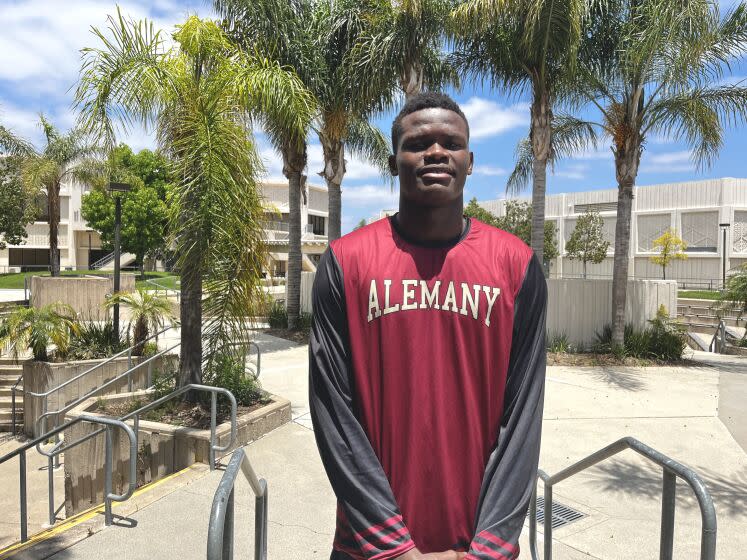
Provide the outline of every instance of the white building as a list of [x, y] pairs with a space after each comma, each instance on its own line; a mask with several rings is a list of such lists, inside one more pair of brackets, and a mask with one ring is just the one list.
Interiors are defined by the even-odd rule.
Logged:
[[[81, 198], [91, 188], [77, 183], [62, 184], [60, 195], [60, 222], [58, 236], [61, 269], [88, 269], [92, 265], [105, 263], [110, 252], [102, 250], [99, 234], [88, 227], [81, 215]], [[270, 246], [270, 261], [268, 267], [272, 275], [284, 276], [288, 249], [288, 183], [263, 183], [262, 188], [267, 206], [265, 230], [267, 241]], [[328, 198], [326, 186], [307, 185], [305, 194], [302, 198], [302, 220], [303, 228], [302, 249], [304, 253], [304, 270], [315, 270], [315, 265], [327, 244], [328, 220]], [[34, 223], [27, 226], [28, 237], [22, 245], [10, 245], [0, 252], [0, 273], [24, 270], [44, 270], [49, 264], [49, 229], [46, 213], [46, 198], [41, 198], [39, 202], [42, 213]], [[131, 264], [135, 256], [123, 255], [122, 267]]]
[[[661, 267], [651, 262], [650, 257], [656, 255], [651, 242], [671, 227], [687, 244], [687, 260], [671, 262], [667, 270], [667, 279], [677, 279], [682, 286], [712, 288], [718, 287], [722, 277], [723, 257], [725, 253], [727, 271], [747, 262], [747, 179], [722, 178], [718, 179], [635, 187], [632, 214], [629, 273], [632, 278], [662, 278]], [[600, 264], [587, 264], [588, 278], [612, 278], [618, 189], [607, 189], [547, 196], [546, 202], [546, 218], [555, 224], [561, 255], [551, 263], [551, 276], [581, 276], [582, 263], [567, 256], [564, 247], [574, 228], [577, 218], [588, 209], [598, 211], [604, 220], [604, 237], [611, 243], [607, 258]], [[480, 202], [483, 207], [499, 216], [505, 212], [505, 199]], [[729, 224], [722, 229], [718, 224]], [[724, 229], [727, 233], [724, 245]]]

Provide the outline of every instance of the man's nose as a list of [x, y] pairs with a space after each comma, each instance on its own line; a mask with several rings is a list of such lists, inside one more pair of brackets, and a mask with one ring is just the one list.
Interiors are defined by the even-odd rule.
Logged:
[[424, 154], [425, 161], [436, 162], [448, 162], [448, 153], [439, 143], [435, 142], [427, 148]]

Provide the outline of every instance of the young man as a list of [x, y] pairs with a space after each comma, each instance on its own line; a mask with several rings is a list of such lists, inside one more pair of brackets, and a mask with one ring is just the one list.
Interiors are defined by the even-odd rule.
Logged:
[[432, 560], [504, 560], [519, 557], [518, 541], [536, 477], [540, 440], [545, 368], [545, 328], [546, 286], [541, 266], [528, 247], [517, 237], [463, 216], [463, 187], [473, 165], [468, 124], [457, 104], [445, 95], [427, 93], [410, 98], [393, 123], [390, 167], [400, 184], [399, 212], [333, 242], [318, 266], [313, 295], [314, 317], [310, 345], [310, 405], [319, 452], [338, 501], [337, 524], [331, 560], [369, 559]]

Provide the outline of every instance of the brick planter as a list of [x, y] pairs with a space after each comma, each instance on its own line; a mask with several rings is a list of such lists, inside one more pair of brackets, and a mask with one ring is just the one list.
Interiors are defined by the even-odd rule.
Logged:
[[[209, 463], [210, 431], [144, 420], [140, 420], [138, 434], [138, 485], [150, 483], [187, 467], [196, 462]], [[65, 504], [67, 517], [103, 502], [104, 468], [104, 435], [102, 434], [65, 452]], [[269, 395], [273, 402], [251, 412], [237, 416], [237, 438], [231, 449], [242, 446], [291, 421], [291, 406], [289, 400], [273, 395]], [[121, 493], [127, 483], [129, 459], [128, 439], [120, 430], [114, 430], [113, 435], [114, 493]], [[65, 432], [65, 441], [72, 442], [98, 429], [97, 425], [86, 423], [78, 423]], [[99, 399], [91, 398], [66, 414], [70, 420], [82, 414], [104, 416], [96, 411]], [[122, 402], [147, 395], [146, 390], [107, 396], [100, 399], [112, 403]], [[228, 444], [230, 437], [230, 421], [217, 425], [216, 433], [217, 445], [222, 446]]]

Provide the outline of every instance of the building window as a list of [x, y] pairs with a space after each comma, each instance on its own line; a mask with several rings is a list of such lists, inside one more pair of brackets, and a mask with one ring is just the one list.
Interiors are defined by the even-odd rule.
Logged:
[[308, 215], [308, 222], [312, 227], [312, 233], [315, 235], [325, 235], [325, 217], [312, 215]]
[[718, 212], [688, 212], [681, 215], [682, 233], [682, 238], [688, 245], [686, 252], [709, 252], [716, 253], [718, 244]]
[[747, 253], [747, 211], [735, 211], [734, 216], [734, 222], [732, 230], [733, 232], [733, 251], [739, 253]]
[[657, 215], [637, 215], [637, 229], [638, 251], [645, 252], [654, 252], [653, 241], [664, 234], [671, 224], [671, 216], [668, 214], [661, 214]]
[[31, 249], [9, 248], [9, 266], [14, 267], [20, 267], [22, 271], [31, 271], [46, 270], [49, 265], [49, 249]]
[[605, 212], [617, 212], [617, 202], [603, 202], [601, 203], [577, 204], [574, 205], [574, 213], [578, 214], [582, 214], [588, 211]]
[[278, 260], [274, 261], [274, 265], [273, 274], [274, 277], [286, 277], [286, 261]]

